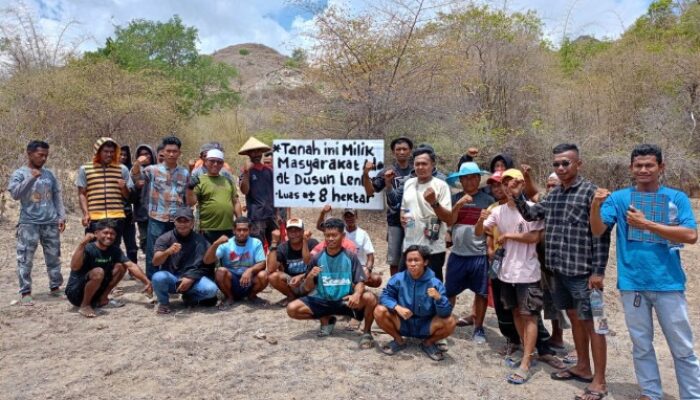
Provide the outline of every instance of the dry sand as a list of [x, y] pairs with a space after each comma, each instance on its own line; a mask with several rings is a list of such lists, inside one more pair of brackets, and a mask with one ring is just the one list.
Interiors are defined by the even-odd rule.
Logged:
[[[339, 323], [333, 336], [322, 339], [316, 337], [318, 321], [291, 321], [283, 309], [274, 304], [283, 297], [269, 288], [260, 296], [271, 303], [266, 306], [241, 303], [222, 313], [213, 309], [186, 309], [175, 299], [176, 314], [159, 317], [140, 291], [141, 284], [134, 281], [123, 281], [125, 307], [109, 311], [91, 320], [81, 317], [67, 301], [49, 297], [43, 256], [39, 250], [33, 266], [35, 307], [12, 305], [17, 296], [14, 226], [17, 218], [15, 209], [9, 213], [11, 219], [0, 224], [0, 399], [157, 399], [177, 398], [200, 399], [292, 399], [315, 398], [344, 399], [495, 399], [518, 398], [571, 399], [585, 384], [553, 381], [548, 377], [553, 368], [539, 364], [531, 381], [523, 386], [509, 385], [504, 378], [508, 371], [497, 351], [503, 346], [493, 310], [488, 311], [486, 322], [488, 344], [477, 346], [471, 340], [472, 327], [459, 328], [448, 341], [450, 349], [445, 360], [439, 363], [431, 361], [415, 345], [396, 357], [385, 356], [376, 349], [361, 351], [357, 349], [358, 333], [344, 331], [345, 323]], [[608, 380], [611, 399], [632, 399], [638, 394], [631, 358], [631, 344], [624, 323], [617, 291], [608, 289], [606, 296], [610, 325], [616, 334], [608, 337]], [[692, 325], [696, 334], [700, 334], [699, 246], [688, 246], [683, 253], [689, 274], [688, 293]], [[377, 252], [378, 270], [388, 277], [388, 269], [384, 264], [386, 248], [382, 214], [362, 213], [359, 224], [370, 232]], [[667, 399], [678, 399], [672, 359], [661, 333], [657, 328], [656, 347]], [[79, 218], [71, 215], [62, 243], [63, 274], [67, 281], [71, 253], [82, 236]], [[463, 316], [471, 302], [471, 293], [459, 297], [456, 313]], [[613, 289], [616, 278], [613, 254], [606, 284]], [[374, 335], [379, 344], [390, 338], [377, 330]], [[307, 211], [302, 213], [310, 223], [316, 216]], [[254, 338], [260, 331], [273, 341]], [[567, 331], [565, 338], [571, 344], [571, 334]]]

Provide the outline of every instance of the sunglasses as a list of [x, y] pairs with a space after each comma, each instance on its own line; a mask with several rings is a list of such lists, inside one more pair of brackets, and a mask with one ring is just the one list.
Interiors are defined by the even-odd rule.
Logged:
[[555, 168], [559, 168], [560, 166], [566, 168], [567, 168], [571, 165], [571, 161], [567, 160], [564, 160], [560, 162], [556, 161], [552, 163], [552, 166]]

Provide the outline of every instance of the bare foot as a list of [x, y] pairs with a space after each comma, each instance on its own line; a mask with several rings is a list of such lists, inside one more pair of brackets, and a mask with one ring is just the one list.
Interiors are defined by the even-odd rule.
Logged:
[[97, 315], [94, 310], [91, 306], [85, 306], [79, 308], [78, 313], [87, 318], [93, 318], [97, 316]]

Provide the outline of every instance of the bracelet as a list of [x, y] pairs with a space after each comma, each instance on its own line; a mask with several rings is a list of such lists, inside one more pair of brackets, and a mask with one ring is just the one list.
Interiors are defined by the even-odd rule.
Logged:
[[269, 252], [270, 251], [278, 249], [277, 248], [277, 246], [272, 246], [268, 247]]

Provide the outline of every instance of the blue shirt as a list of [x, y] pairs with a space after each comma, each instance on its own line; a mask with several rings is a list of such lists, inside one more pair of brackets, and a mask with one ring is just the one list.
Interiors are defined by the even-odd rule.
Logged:
[[24, 166], [14, 171], [11, 176], [8, 189], [13, 199], [21, 201], [21, 207], [19, 221], [20, 224], [53, 224], [61, 221], [65, 221], [65, 213], [60, 184], [52, 172], [42, 167], [40, 177], [34, 178], [29, 167]]
[[234, 272], [241, 272], [250, 267], [258, 263], [265, 261], [265, 255], [261, 241], [257, 238], [249, 237], [244, 246], [235, 242], [235, 237], [232, 237], [225, 243], [217, 248], [216, 255], [217, 257], [225, 268], [234, 270]]
[[[626, 214], [631, 202], [632, 187], [613, 192], [603, 204], [601, 208], [601, 220], [610, 227], [617, 224], [617, 243], [616, 247], [618, 272], [618, 289], [630, 291], [681, 291], [685, 289], [686, 277], [681, 265], [680, 254], [676, 251], [672, 252], [668, 244], [628, 240], [628, 225], [626, 219]], [[682, 192], [662, 186], [657, 193], [664, 195], [677, 206], [679, 226], [696, 230], [696, 223], [689, 198]]]
[[316, 280], [316, 287], [310, 296], [332, 301], [339, 301], [344, 297], [353, 293], [354, 285], [366, 279], [363, 269], [356, 255], [348, 250], [343, 249], [337, 254], [332, 256], [327, 253], [327, 249], [313, 256], [309, 266], [309, 270], [316, 266], [321, 267], [321, 271]]

